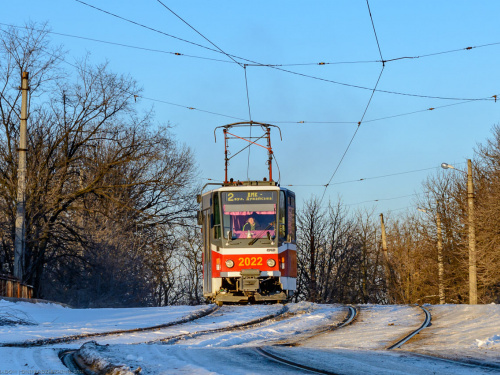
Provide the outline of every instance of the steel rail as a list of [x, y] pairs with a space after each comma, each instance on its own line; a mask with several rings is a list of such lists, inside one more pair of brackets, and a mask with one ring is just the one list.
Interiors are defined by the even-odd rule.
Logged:
[[314, 368], [291, 361], [288, 360], [268, 352], [261, 347], [258, 347], [254, 349], [259, 354], [279, 363], [302, 370], [304, 370], [313, 373], [319, 374], [336, 375], [340, 374], [329, 371]]
[[150, 343], [152, 343], [160, 341], [161, 342], [168, 345], [174, 344], [182, 339], [193, 339], [203, 335], [214, 333], [223, 332], [230, 332], [234, 330], [246, 329], [269, 320], [285, 315], [289, 311], [288, 307], [284, 306], [281, 310], [275, 313], [271, 314], [246, 322], [226, 327], [207, 330], [198, 331], [189, 333], [185, 333], [174, 336], [168, 338], [157, 340]]
[[177, 320], [159, 325], [148, 327], [137, 328], [126, 330], [118, 330], [106, 332], [100, 332], [83, 334], [52, 338], [41, 339], [22, 342], [0, 343], [0, 347], [29, 347], [50, 345], [69, 342], [88, 338], [112, 336], [127, 333], [144, 332], [157, 330], [187, 323], [207, 316], [216, 311], [221, 307], [214, 305], [209, 308], [200, 312], [188, 315]]
[[[319, 369], [297, 363], [284, 358], [278, 356], [267, 351], [262, 347], [258, 347], [254, 350], [261, 355], [269, 358], [275, 361], [288, 366], [308, 371], [312, 373], [332, 375], [339, 375], [336, 373], [331, 371]], [[348, 306], [348, 313], [346, 317], [342, 322], [337, 325], [332, 327], [330, 326], [318, 332], [318, 330], [308, 337], [309, 338], [314, 337], [320, 335], [329, 331], [331, 331], [347, 326], [353, 323], [358, 316], [359, 310], [357, 307], [352, 306]], [[285, 343], [280, 343], [279, 346], [287, 345]], [[290, 342], [289, 340], [288, 344], [293, 344], [296, 342]]]
[[431, 322], [431, 315], [429, 311], [422, 306], [419, 306], [423, 311], [425, 315], [424, 321], [420, 327], [409, 334], [403, 338], [387, 348], [387, 350], [397, 349], [399, 348], [408, 341], [425, 328], [429, 326]]
[[358, 316], [359, 312], [359, 308], [352, 306], [347, 306], [348, 310], [348, 313], [344, 320], [338, 324], [333, 326], [327, 326], [326, 328], [320, 329], [310, 333], [308, 337], [304, 338], [304, 337], [292, 340], [288, 340], [279, 344], [281, 346], [292, 345], [296, 345], [298, 341], [303, 341], [335, 330], [349, 325], [353, 323]]

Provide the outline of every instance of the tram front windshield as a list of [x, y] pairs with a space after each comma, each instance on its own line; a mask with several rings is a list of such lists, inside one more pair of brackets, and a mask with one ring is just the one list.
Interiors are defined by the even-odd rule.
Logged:
[[237, 191], [233, 192], [222, 192], [223, 227], [224, 239], [252, 238], [256, 239], [261, 238], [265, 239], [269, 238], [274, 239], [276, 235], [276, 228], [275, 230], [277, 207], [277, 191]]

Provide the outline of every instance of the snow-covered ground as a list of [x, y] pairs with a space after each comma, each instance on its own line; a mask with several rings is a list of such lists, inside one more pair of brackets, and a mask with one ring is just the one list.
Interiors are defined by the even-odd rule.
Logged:
[[[147, 331], [116, 334], [51, 345], [24, 348], [4, 346], [13, 343], [66, 336], [150, 327], [178, 321], [211, 308], [211, 306], [188, 306], [124, 309], [73, 309], [54, 304], [11, 302], [0, 300], [0, 374], [68, 373], [68, 369], [59, 361], [58, 354], [62, 349], [78, 349], [86, 342], [93, 340], [97, 344], [86, 344], [87, 354], [116, 365], [121, 364], [134, 370], [140, 367], [143, 374], [262, 374], [272, 372], [282, 374], [299, 374], [305, 371], [278, 363], [260, 354], [255, 348], [262, 347], [267, 351], [308, 366], [341, 374], [414, 374], [421, 373], [461, 374], [500, 373], [500, 305], [443, 305], [426, 307], [432, 312], [432, 324], [399, 350], [387, 351], [388, 346], [420, 326], [423, 320], [422, 310], [416, 306], [396, 306], [362, 305], [357, 319], [352, 325], [338, 329], [326, 330], [337, 326], [348, 314], [347, 307], [339, 305], [318, 305], [305, 302], [285, 305], [286, 314], [249, 327], [229, 332], [220, 331], [206, 332], [254, 320], [280, 312], [284, 309], [283, 305], [262, 305], [224, 306], [212, 314], [183, 324]], [[425, 355], [496, 365], [497, 367], [479, 367], [436, 359]], [[167, 339], [190, 333], [177, 340]]]

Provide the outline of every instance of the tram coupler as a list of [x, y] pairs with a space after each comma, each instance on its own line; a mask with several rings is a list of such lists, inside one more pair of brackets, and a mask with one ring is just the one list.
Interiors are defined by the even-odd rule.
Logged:
[[260, 284], [259, 277], [261, 273], [259, 269], [242, 269], [241, 272], [241, 277], [238, 281], [238, 290], [245, 292], [255, 292], [259, 290]]

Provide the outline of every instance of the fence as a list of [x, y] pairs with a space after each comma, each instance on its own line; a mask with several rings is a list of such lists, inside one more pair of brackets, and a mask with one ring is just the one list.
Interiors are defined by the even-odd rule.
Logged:
[[21, 298], [28, 298], [28, 299], [32, 298], [33, 290], [32, 286], [22, 283], [17, 279], [11, 276], [7, 275], [0, 275], [0, 296], [8, 297]]

